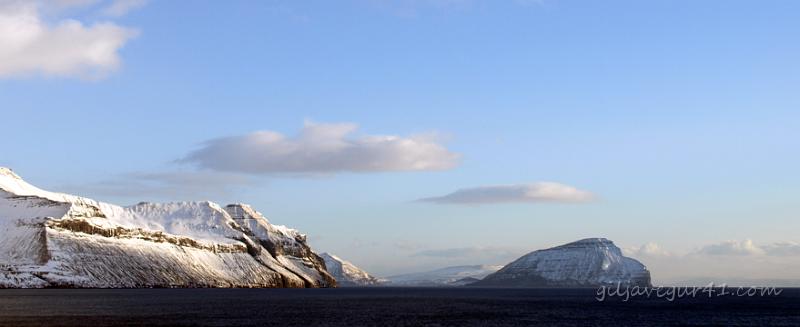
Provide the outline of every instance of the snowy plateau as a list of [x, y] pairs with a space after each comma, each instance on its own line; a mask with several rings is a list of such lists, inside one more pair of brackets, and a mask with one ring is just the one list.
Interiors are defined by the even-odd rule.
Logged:
[[336, 287], [336, 280], [327, 272], [323, 259], [308, 246], [305, 235], [286, 227], [272, 224], [261, 214], [246, 204], [233, 204], [223, 207], [212, 202], [146, 203], [123, 207], [76, 196], [45, 191], [29, 184], [8, 168], [0, 168], [0, 288], [90, 287], [97, 288], [198, 287]]

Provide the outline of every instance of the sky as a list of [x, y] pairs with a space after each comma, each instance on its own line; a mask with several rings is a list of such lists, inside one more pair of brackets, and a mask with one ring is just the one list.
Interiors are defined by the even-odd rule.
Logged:
[[314, 250], [332, 252], [379, 276], [467, 264], [504, 264], [527, 252], [589, 237], [607, 237], [649, 267], [656, 283], [702, 278], [800, 279], [800, 201], [800, 108], [800, 1], [775, 1], [379, 0], [308, 1], [0, 0], [0, 166], [8, 166], [36, 186], [124, 205], [145, 201], [249, 202], [273, 222], [306, 232]]

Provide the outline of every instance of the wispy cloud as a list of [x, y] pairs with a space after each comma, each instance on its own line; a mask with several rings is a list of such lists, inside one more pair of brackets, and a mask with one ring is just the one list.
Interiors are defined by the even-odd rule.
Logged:
[[768, 245], [762, 247], [765, 253], [775, 256], [800, 256], [800, 243], [794, 242], [779, 242]]
[[194, 164], [200, 168], [218, 171], [246, 173], [252, 174], [307, 173], [371, 172], [442, 170], [455, 167], [459, 160], [459, 155], [450, 151], [434, 137], [421, 135], [406, 137], [387, 135], [368, 135], [352, 136], [357, 129], [357, 125], [349, 123], [333, 124], [322, 124], [306, 122], [299, 134], [293, 137], [288, 137], [274, 131], [261, 131], [239, 136], [216, 139], [205, 142], [201, 148], [192, 152], [178, 162]]
[[630, 256], [659, 257], [671, 257], [678, 258], [682, 257], [723, 256], [746, 256], [779, 257], [796, 256], [800, 257], [800, 243], [788, 241], [763, 244], [758, 244], [748, 238], [744, 240], [731, 240], [708, 244], [699, 247], [694, 250], [681, 254], [674, 253], [665, 249], [655, 242], [650, 242], [640, 246], [626, 247], [622, 249], [625, 254]]
[[109, 5], [102, 9], [102, 13], [108, 16], [117, 17], [123, 16], [134, 10], [138, 9], [146, 5], [150, 0], [113, 0]]
[[742, 241], [734, 240], [707, 245], [698, 250], [697, 254], [714, 255], [741, 256], [754, 255], [777, 256], [800, 256], [800, 244], [793, 242], [780, 242], [762, 245], [755, 244], [752, 240], [747, 239]]
[[463, 204], [472, 205], [502, 203], [529, 203], [552, 202], [584, 202], [592, 200], [594, 197], [592, 193], [578, 189], [574, 187], [562, 184], [550, 182], [541, 182], [530, 184], [485, 186], [461, 189], [449, 194], [441, 196], [424, 198], [417, 201], [430, 202], [440, 204]]
[[715, 244], [707, 245], [698, 250], [698, 254], [715, 255], [752, 255], [765, 254], [764, 250], [754, 244], [753, 240], [746, 240], [742, 241], [727, 241]]
[[256, 181], [251, 177], [238, 174], [210, 172], [176, 171], [169, 172], [142, 172], [122, 174], [104, 181], [83, 185], [68, 185], [63, 188], [75, 193], [92, 197], [113, 197], [130, 198], [137, 201], [158, 199], [175, 200], [205, 200], [228, 196], [233, 192], [240, 189], [257, 185]]
[[737, 285], [741, 285], [743, 279], [761, 279], [765, 282], [769, 279], [775, 279], [766, 284], [789, 286], [788, 280], [797, 278], [796, 272], [800, 267], [800, 244], [795, 242], [777, 242], [760, 244], [748, 239], [743, 240], [731, 240], [707, 244], [686, 252], [669, 251], [653, 242], [637, 247], [631, 247], [623, 248], [625, 255], [638, 259], [649, 267], [657, 283], [666, 282], [673, 285], [703, 285], [713, 282], [717, 284], [726, 283]]
[[62, 8], [88, 6], [95, 2], [82, 0], [36, 1], [0, 1], [0, 78], [35, 75], [90, 78], [101, 78], [114, 71], [120, 66], [119, 50], [130, 40], [138, 34], [136, 30], [119, 26], [111, 22], [104, 22], [91, 25], [87, 25], [75, 19], [61, 19], [51, 23], [42, 18], [42, 10], [53, 11]]

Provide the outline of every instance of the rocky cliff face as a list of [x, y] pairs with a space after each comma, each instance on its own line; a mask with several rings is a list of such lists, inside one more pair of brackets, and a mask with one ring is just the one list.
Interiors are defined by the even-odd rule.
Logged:
[[519, 287], [591, 287], [603, 285], [619, 284], [634, 286], [650, 286], [650, 274], [646, 267], [637, 260], [623, 256], [621, 250], [614, 245], [612, 241], [602, 238], [589, 238], [548, 249], [535, 251], [525, 255], [496, 272], [471, 285], [478, 286]]
[[142, 203], [129, 207], [122, 207], [75, 196], [44, 191], [27, 183], [9, 169], [0, 167], [0, 287], [334, 287], [336, 282], [326, 270], [324, 261], [307, 245], [305, 236], [295, 230], [272, 224], [262, 215], [247, 205], [235, 204], [222, 207], [212, 202]]
[[380, 286], [386, 281], [373, 276], [349, 262], [329, 253], [323, 253], [320, 255], [324, 260], [328, 271], [336, 280], [338, 286], [347, 287], [376, 286]]

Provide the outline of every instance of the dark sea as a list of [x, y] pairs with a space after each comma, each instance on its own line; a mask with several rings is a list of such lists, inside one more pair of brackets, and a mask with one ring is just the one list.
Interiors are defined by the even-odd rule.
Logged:
[[143, 289], [113, 290], [89, 289], [0, 290], [0, 326], [313, 326], [623, 326], [800, 326], [800, 289], [785, 289], [779, 296], [707, 296], [703, 294], [673, 300], [656, 297], [634, 297], [625, 302], [623, 297], [606, 298], [602, 303], [594, 289], [497, 289], [463, 288], [341, 288], [337, 289]]

